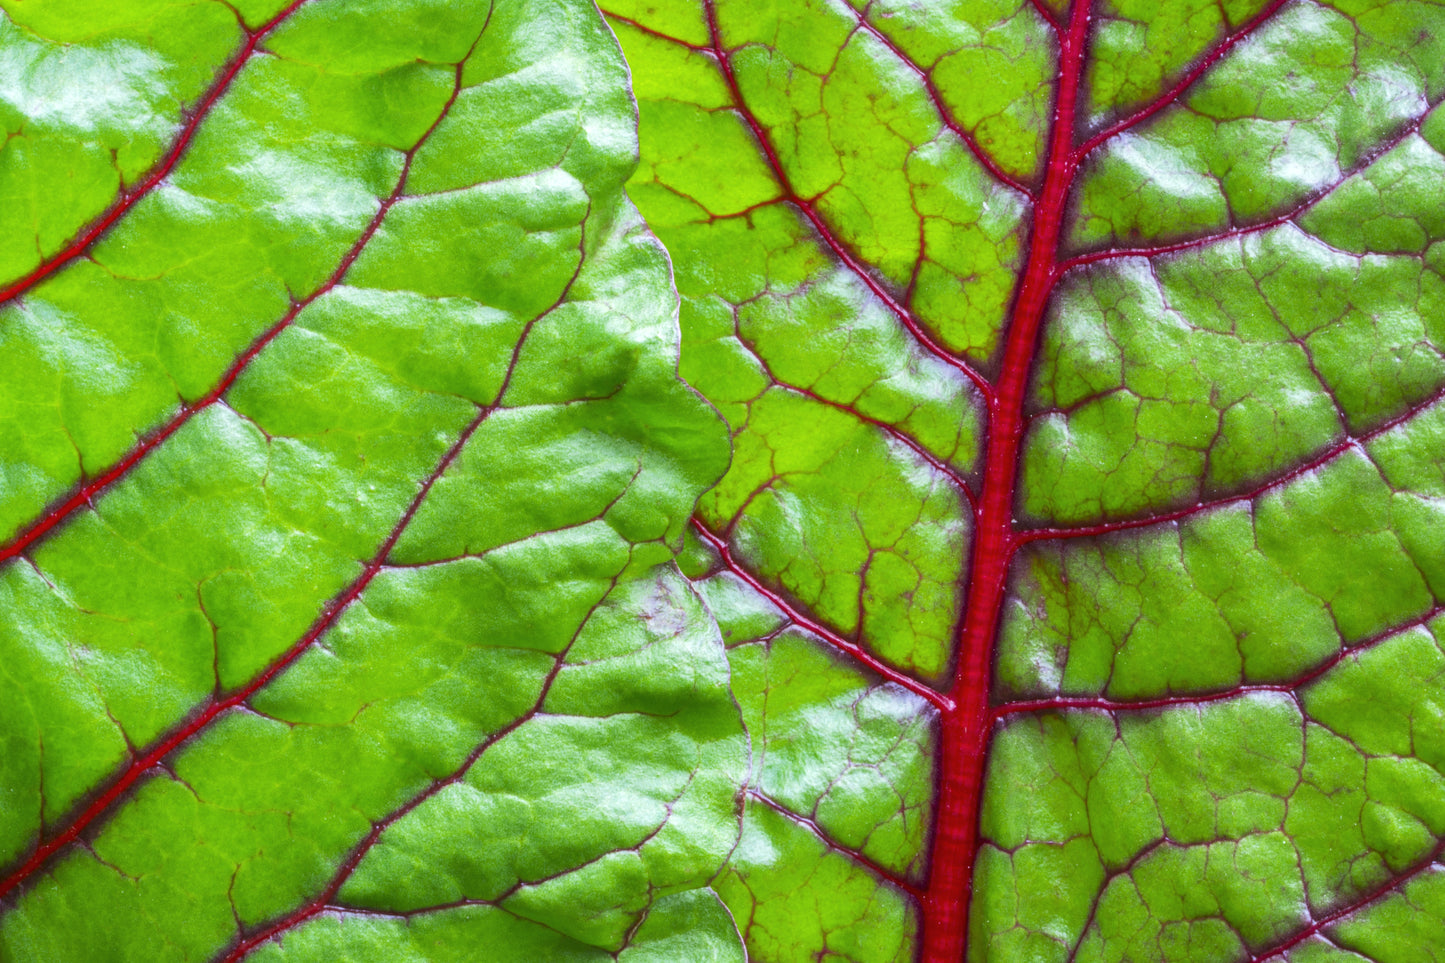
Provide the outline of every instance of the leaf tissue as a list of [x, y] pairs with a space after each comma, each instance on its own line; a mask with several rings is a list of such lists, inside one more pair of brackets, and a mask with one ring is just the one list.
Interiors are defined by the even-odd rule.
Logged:
[[384, 0], [0, 0], [0, 961], [827, 963], [1425, 963], [1445, 955], [1445, 115], [1445, 6], [1423, 0], [602, 0]]
[[736, 833], [732, 811], [746, 756], [720, 635], [670, 560], [698, 496], [727, 466], [723, 424], [677, 377], [676, 299], [665, 254], [621, 189], [636, 162], [635, 115], [620, 49], [595, 8], [577, 2], [217, 2], [30, 0], [4, 4], [0, 89], [6, 126], [0, 432], [3, 442], [0, 697], [0, 959], [20, 961], [297, 960], [612, 960], [689, 959], [685, 944], [737, 940], [722, 903], [704, 889]]
[[641, 113], [642, 162], [628, 189], [675, 261], [683, 325], [682, 372], [727, 418], [736, 452], [729, 473], [701, 502], [687, 569], [721, 624], [751, 748], [738, 845], [715, 884], [756, 961], [1425, 961], [1445, 950], [1445, 270], [1445, 7], [1425, 2], [1266, 0], [799, 0], [605, 0], [630, 62]]

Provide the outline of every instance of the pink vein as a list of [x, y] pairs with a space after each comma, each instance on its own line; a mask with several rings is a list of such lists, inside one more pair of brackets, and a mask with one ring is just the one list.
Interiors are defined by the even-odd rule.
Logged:
[[[445, 777], [433, 781], [407, 801], [377, 822], [349, 854], [328, 883], [316, 897], [290, 914], [244, 938], [239, 939], [219, 959], [218, 963], [236, 963], [257, 947], [276, 938], [322, 912], [342, 909], [331, 905], [332, 901], [387, 829], [445, 788], [461, 781], [469, 770], [486, 751], [539, 713], [571, 647], [571, 643], [560, 653], [542, 683], [541, 691], [531, 707], [505, 726], [488, 736], [470, 752], [460, 765]], [[580, 625], [573, 637], [573, 643], [582, 630]]]
[[718, 552], [726, 568], [773, 604], [793, 622], [811, 632], [835, 648], [849, 655], [866, 666], [887, 681], [897, 684], [922, 697], [943, 711], [951, 709], [954, 703], [946, 696], [880, 660], [860, 646], [805, 615], [783, 596], [763, 584], [760, 579], [734, 558], [727, 542], [713, 532], [699, 519], [694, 517], [692, 521], [693, 527], [702, 539]]
[[1262, 953], [1249, 957], [1249, 963], [1261, 963], [1266, 960], [1277, 958], [1327, 927], [1363, 910], [1373, 903], [1400, 890], [1404, 884], [1440, 862], [1445, 855], [1445, 841], [1441, 841], [1424, 859], [1408, 869], [1339, 909], [1316, 920], [1285, 941]]
[[1423, 627], [1429, 622], [1445, 613], [1445, 605], [1437, 603], [1425, 613], [1357, 643], [1342, 646], [1339, 651], [1309, 669], [1293, 680], [1282, 683], [1259, 683], [1243, 684], [1216, 692], [1133, 700], [1116, 700], [1098, 697], [1057, 697], [1033, 700], [1021, 700], [999, 704], [991, 712], [995, 720], [1016, 714], [1066, 710], [1098, 710], [1115, 713], [1204, 704], [1232, 699], [1255, 693], [1280, 693], [1293, 695], [1300, 689], [1324, 675], [1346, 660], [1414, 629]]
[[1430, 396], [1373, 429], [1357, 436], [1349, 436], [1332, 445], [1311, 459], [1248, 491], [1226, 497], [1204, 501], [1176, 510], [1137, 518], [1077, 527], [1050, 527], [1021, 531], [1014, 538], [1015, 547], [1035, 541], [1067, 539], [1096, 536], [1185, 519], [1219, 507], [1255, 499], [1293, 480], [1327, 465], [1351, 450], [1362, 450], [1365, 444], [1411, 420], [1433, 405], [1445, 400], [1445, 387], [1441, 387]]
[[629, 27], [650, 37], [680, 46], [695, 52], [711, 54], [712, 50], [709, 46], [694, 44], [677, 37], [672, 36], [647, 26], [636, 20], [605, 10], [600, 11], [610, 20], [625, 24]]
[[1124, 864], [1108, 871], [1099, 883], [1090, 903], [1089, 909], [1082, 926], [1078, 928], [1075, 938], [1063, 963], [1077, 963], [1085, 939], [1096, 920], [1101, 904], [1113, 882], [1118, 879], [1133, 874], [1138, 866], [1154, 855], [1167, 847], [1178, 848], [1179, 844], [1165, 836], [1155, 840], [1134, 853]]
[[787, 808], [777, 801], [755, 789], [748, 789], [745, 795], [772, 810], [782, 817], [806, 829], [829, 849], [853, 860], [878, 877], [917, 899], [921, 898], [922, 892], [917, 885], [902, 875], [879, 864], [858, 850], [841, 844], [831, 838], [814, 819], [800, 815]]
[[781, 389], [795, 392], [819, 403], [850, 415], [871, 426], [913, 451], [917, 456], [953, 482], [959, 489], [971, 507], [976, 506], [976, 496], [965, 477], [954, 467], [936, 456], [910, 435], [894, 425], [869, 416], [849, 405], [829, 400], [809, 390], [774, 379], [774, 384]]
[[[866, 12], [848, 7], [860, 26], [871, 34], [894, 54], [896, 58], [919, 77], [943, 124], [958, 137], [997, 181], [1029, 197], [1033, 197], [1035, 193], [1032, 188], [1003, 169], [982, 147], [971, 132], [962, 127], [948, 107], [930, 75], [868, 19]], [[645, 35], [701, 53], [715, 53], [715, 48], [691, 43], [647, 26], [634, 19], [610, 12], [603, 11], [609, 19], [626, 25]], [[1056, 24], [1052, 17], [1040, 7], [1047, 19]], [[1032, 1], [1039, 7], [1039, 0]]]
[[1042, 0], [1029, 0], [1032, 6], [1053, 30], [1058, 31], [1062, 29], [1062, 25], [1055, 11], [1047, 6]]
[[1236, 31], [1230, 34], [1205, 56], [1172, 87], [1148, 105], [1091, 137], [1073, 151], [1076, 162], [1105, 142], [1140, 123], [1178, 101], [1185, 92], [1206, 72], [1235, 46], [1253, 33], [1290, 0], [1273, 0], [1267, 7]]
[[0, 304], [22, 294], [72, 260], [81, 255], [136, 203], [151, 192], [172, 170], [191, 142], [196, 130], [254, 53], [260, 41], [308, 0], [294, 0], [270, 21], [254, 31], [247, 31], [247, 41], [217, 80], [197, 104], [177, 138], [156, 167], [132, 190], [122, 192], [119, 198], [99, 219], [77, 236], [63, 249], [22, 278], [10, 283], [0, 290]]
[[190, 404], [184, 404], [176, 414], [159, 428], [144, 437], [113, 466], [82, 484], [69, 496], [46, 510], [43, 515], [0, 546], [0, 563], [21, 554], [77, 510], [91, 504], [93, 498], [124, 477], [151, 452], [180, 429], [198, 413], [217, 403], [260, 353], [283, 332], [307, 306], [340, 284], [362, 251], [373, 237], [392, 206], [401, 198], [415, 154], [441, 123], [454, 104], [460, 90], [460, 70], [458, 66], [456, 86], [436, 119], [414, 146], [406, 152], [397, 184], [391, 194], [383, 200], [375, 214], [356, 241], [342, 258], [332, 275], [315, 291], [300, 301], [294, 301], [282, 318], [259, 337], [236, 359], [210, 391]]
[[493, 409], [485, 407], [464, 430], [428, 477], [400, 520], [360, 575], [326, 606], [307, 632], [280, 657], [254, 678], [225, 698], [213, 701], [192, 720], [155, 744], [132, 762], [118, 778], [58, 834], [38, 846], [29, 859], [0, 883], [0, 898], [25, 881], [58, 850], [75, 840], [88, 825], [101, 815], [141, 776], [180, 746], [204, 730], [222, 713], [243, 703], [311, 647], [360, 594], [383, 567], [387, 556], [409, 524], [433, 485], [457, 456], [466, 442]]
[[993, 398], [993, 385], [969, 365], [938, 344], [912, 315], [866, 268], [836, 235], [811, 202], [796, 192], [767, 133], [745, 102], [731, 64], [729, 53], [723, 48], [713, 0], [704, 0], [711, 43], [710, 51], [715, 59], [734, 100], [737, 113], [751, 130], [787, 201], [794, 205], [812, 224], [819, 236], [841, 262], [848, 267], [899, 320], [928, 351], [969, 378], [985, 398]]
[[[214, 701], [200, 714], [134, 760], [118, 778], [57, 835], [41, 843], [21, 866], [0, 882], [0, 899], [43, 866], [51, 855], [78, 837], [81, 831], [110, 807], [142, 774], [183, 743], [202, 731], [221, 713], [243, 702], [308, 649], [373, 579], [436, 480], [450, 464], [470, 436], [493, 409], [483, 408], [437, 465], [377, 553], [358, 578], [326, 607], [307, 633], [257, 677], [222, 700]], [[0, 552], [0, 560], [14, 556], [95, 493], [116, 480], [199, 411], [216, 402], [245, 367], [310, 302], [340, 281], [371, 237], [394, 202], [401, 196], [412, 157], [445, 117], [459, 94], [463, 67], [457, 66], [454, 90], [436, 120], [406, 156], [398, 184], [325, 285], [307, 299], [293, 305], [287, 315], [256, 342], [228, 371], [220, 383], [197, 404], [184, 409], [157, 433], [148, 438], [115, 467], [92, 482]]]
[[929, 73], [907, 55], [896, 43], [869, 20], [866, 11], [855, 11], [850, 7], [859, 25], [892, 52], [895, 57], [918, 76], [944, 125], [957, 136], [996, 180], [1032, 199], [1036, 197], [1035, 190], [1003, 169], [979, 144], [972, 133], [961, 126], [948, 107]]
[[1342, 172], [1339, 179], [1309, 195], [1288, 211], [1257, 223], [1234, 227], [1215, 233], [1155, 246], [1139, 248], [1114, 248], [1080, 254], [1061, 263], [1057, 270], [1061, 274], [1075, 267], [1100, 261], [1128, 257], [1142, 257], [1149, 258], [1203, 247], [1212, 244], [1264, 231], [1294, 220], [1311, 209], [1354, 177], [1370, 167], [1373, 163], [1419, 131], [1428, 117], [1440, 105], [1439, 101], [1428, 105], [1415, 119], [1404, 125], [1393, 135], [1378, 144], [1356, 164]]
[[874, 427], [884, 434], [907, 447], [936, 470], [952, 481], [960, 490], [972, 508], [976, 508], [976, 496], [965, 477], [953, 466], [935, 455], [910, 435], [897, 426], [865, 414], [852, 405], [831, 400], [810, 389], [785, 382], [778, 378], [756, 347], [743, 336], [735, 323], [734, 327], [735, 337], [751, 353], [769, 380], [780, 389], [797, 393], [818, 403], [844, 413]]
[[1170, 243], [1140, 248], [1111, 248], [1077, 255], [1061, 263], [1056, 270], [1060, 275], [1076, 267], [1101, 261], [1132, 257], [1152, 258], [1174, 253], [1202, 248], [1209, 245], [1266, 231], [1289, 222], [1304, 213], [1339, 186], [1337, 183], [1324, 192], [1309, 198], [1287, 212], [1257, 223], [1234, 227], [1214, 233]]

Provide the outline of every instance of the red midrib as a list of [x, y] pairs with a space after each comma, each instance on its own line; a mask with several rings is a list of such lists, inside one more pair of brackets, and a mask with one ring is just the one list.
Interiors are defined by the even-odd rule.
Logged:
[[[1353, 447], [1400, 424], [1441, 399], [1440, 391], [1368, 433], [1343, 439], [1305, 463], [1243, 493], [1150, 516], [1071, 528], [1018, 529], [1013, 517], [1027, 393], [1045, 311], [1058, 279], [1073, 268], [1117, 257], [1153, 257], [1267, 229], [1295, 220], [1334, 188], [1317, 192], [1282, 214], [1210, 235], [1147, 247], [1111, 247], [1059, 259], [1059, 239], [1080, 165], [1095, 149], [1175, 103], [1217, 62], [1287, 5], [1288, 0], [1269, 0], [1255, 16], [1228, 34], [1155, 100], [1077, 143], [1077, 104], [1087, 50], [1092, 0], [1074, 0], [1064, 26], [1041, 0], [1030, 2], [1059, 33], [1060, 55], [1044, 177], [1037, 192], [1012, 184], [1037, 201], [1031, 219], [1027, 260], [1013, 304], [998, 377], [993, 383], [956, 358], [950, 360], [977, 385], [989, 413], [980, 495], [975, 499], [966, 485], [960, 487], [973, 506], [974, 530], [955, 678], [947, 693], [938, 693], [876, 658], [862, 646], [813, 621], [735, 560], [726, 539], [695, 518], [698, 534], [721, 553], [723, 564], [770, 600], [793, 621], [892, 682], [926, 698], [940, 712], [940, 754], [928, 884], [925, 890], [862, 864], [921, 902], [921, 963], [962, 963], [966, 958], [972, 881], [980, 839], [979, 819], [990, 738], [995, 724], [1012, 714], [1076, 708], [1110, 712], [1204, 703], [1258, 691], [1294, 692], [1354, 653], [1439, 615], [1440, 606], [1402, 626], [1346, 649], [1287, 684], [1242, 685], [1216, 693], [1122, 702], [1101, 698], [1055, 698], [991, 705], [992, 660], [1012, 556], [1021, 546], [1034, 541], [1091, 536], [1186, 518], [1227, 503], [1248, 500], [1323, 465]], [[951, 359], [832, 230], [812, 199], [797, 194], [766, 129], [746, 106], [720, 35], [714, 0], [701, 0], [710, 39], [706, 45], [689, 43], [616, 14], [607, 14], [648, 34], [715, 57], [742, 119], [751, 129], [782, 190], [782, 199], [796, 206], [838, 258], [893, 311], [921, 345], [946, 362]], [[1324, 917], [1252, 960], [1273, 959], [1326, 926], [1392, 891], [1445, 856], [1445, 842], [1423, 860], [1370, 893]], [[926, 75], [863, 16], [859, 22], [923, 78], [948, 127], [970, 140], [946, 115], [946, 107]], [[1343, 176], [1341, 182], [1420, 129], [1428, 109]]]
[[1045, 308], [1059, 274], [1058, 245], [1070, 192], [1081, 159], [1074, 149], [1075, 114], [1091, 12], [1091, 0], [1075, 0], [1066, 31], [1060, 35], [1059, 71], [1043, 187], [1032, 217], [1028, 258], [1007, 330], [1002, 365], [990, 403], [981, 496], [978, 503], [955, 678], [949, 693], [955, 708], [941, 714], [938, 794], [928, 887], [922, 901], [922, 963], [960, 963], [966, 954], [968, 913], [979, 838], [979, 813], [992, 717], [989, 697], [995, 635], [1006, 589], [1009, 560], [1017, 541], [1013, 515], [1020, 450], [1024, 427], [1024, 404]]

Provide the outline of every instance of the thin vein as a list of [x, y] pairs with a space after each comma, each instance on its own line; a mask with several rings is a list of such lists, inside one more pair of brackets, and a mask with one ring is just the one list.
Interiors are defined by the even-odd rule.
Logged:
[[1056, 32], [1062, 31], [1063, 26], [1054, 10], [1049, 7], [1041, 0], [1030, 0], [1031, 4], [1038, 13], [1051, 28]]
[[1322, 468], [1351, 451], [1363, 451], [1366, 444], [1413, 419], [1434, 405], [1445, 400], [1445, 387], [1441, 387], [1428, 397], [1367, 432], [1346, 437], [1328, 447], [1309, 460], [1247, 491], [1220, 498], [1200, 501], [1184, 508], [1136, 518], [1076, 527], [1048, 527], [1025, 530], [1014, 534], [1014, 548], [1033, 542], [1093, 537], [1182, 520], [1228, 505], [1251, 501], [1304, 475]]
[[952, 700], [916, 679], [883, 662], [856, 643], [841, 636], [821, 623], [807, 616], [782, 595], [764, 585], [760, 579], [735, 559], [726, 540], [713, 533], [700, 519], [693, 517], [692, 524], [698, 535], [718, 553], [725, 567], [779, 609], [789, 620], [812, 633], [834, 648], [847, 654], [887, 681], [897, 684], [922, 697], [944, 712], [953, 709]]
[[869, 33], [889, 50], [900, 62], [917, 75], [945, 127], [958, 137], [995, 180], [1031, 199], [1036, 198], [1036, 190], [1004, 170], [993, 157], [984, 150], [972, 132], [962, 126], [946, 103], [931, 76], [868, 18], [867, 9], [859, 11], [848, 5], [847, 10], [856, 18], [858, 25]]
[[256, 30], [248, 32], [246, 42], [193, 109], [178, 136], [156, 165], [131, 191], [124, 191], [105, 213], [71, 240], [61, 251], [44, 261], [27, 275], [0, 288], [0, 305], [21, 295], [74, 259], [82, 255], [107, 232], [112, 225], [167, 177], [188, 148], [198, 127], [254, 54], [260, 41], [279, 26], [309, 0], [294, 0], [271, 20]]
[[114, 465], [79, 485], [71, 494], [49, 507], [36, 519], [20, 529], [9, 541], [0, 546], [0, 564], [24, 553], [79, 509], [93, 504], [94, 498], [125, 477], [149, 454], [201, 412], [218, 402], [252, 363], [309, 305], [341, 283], [396, 202], [402, 198], [414, 157], [450, 112], [460, 92], [461, 67], [458, 65], [453, 90], [438, 116], [413, 147], [405, 153], [397, 183], [390, 195], [381, 202], [376, 212], [358, 238], [343, 256], [331, 276], [310, 295], [292, 303], [282, 318], [264, 332], [238, 357], [209, 391], [193, 402], [184, 405], [162, 426], [145, 435]]
[[1390, 136], [1382, 140], [1350, 167], [1344, 170], [1334, 182], [1314, 190], [1285, 212], [1251, 224], [1238, 225], [1210, 234], [1147, 247], [1125, 248], [1111, 248], [1079, 254], [1060, 263], [1056, 270], [1060, 276], [1073, 268], [1108, 260], [1132, 257], [1150, 258], [1206, 247], [1213, 244], [1262, 232], [1296, 220], [1419, 131], [1432, 112], [1440, 106], [1442, 99], [1427, 103], [1419, 115], [1404, 124]]
[[1249, 958], [1249, 963], [1259, 963], [1282, 956], [1291, 949], [1330, 926], [1367, 908], [1382, 899], [1400, 891], [1405, 884], [1441, 862], [1445, 855], [1445, 841], [1441, 841], [1432, 851], [1414, 865], [1335, 911], [1317, 919], [1292, 936], [1277, 945]]
[[1076, 162], [1117, 135], [1141, 123], [1179, 100], [1208, 70], [1231, 50], [1274, 16], [1289, 0], [1273, 0], [1267, 7], [1236, 31], [1230, 34], [1206, 55], [1173, 86], [1149, 104], [1088, 139], [1075, 150]]
[[[487, 751], [524, 724], [539, 715], [570, 650], [586, 623], [585, 618], [563, 651], [559, 653], [543, 681], [538, 696], [530, 707], [505, 726], [483, 739], [454, 770], [444, 777], [434, 780], [376, 823], [348, 854], [321, 892], [311, 900], [293, 912], [247, 936], [240, 934], [231, 946], [221, 952], [217, 963], [236, 963], [255, 949], [321, 913], [331, 910], [350, 911], [332, 905], [332, 901], [355, 872], [364, 857], [374, 848], [386, 830], [447, 787], [459, 783], [470, 769]], [[617, 580], [614, 576], [611, 584], [614, 588]]]
[[[495, 407], [482, 407], [429, 474], [388, 536], [357, 578], [328, 603], [304, 635], [252, 680], [223, 698], [215, 699], [201, 712], [133, 758], [119, 776], [57, 834], [38, 842], [36, 848], [20, 866], [0, 881], [0, 899], [32, 877], [60, 850], [77, 839], [85, 828], [104, 814], [142, 775], [201, 732], [225, 711], [244, 704], [252, 695], [311, 648], [384, 566], [386, 559], [434, 485]], [[198, 411], [215, 402], [245, 366], [312, 300], [340, 280], [376, 231], [389, 208], [402, 193], [411, 158], [446, 116], [461, 90], [462, 64], [457, 64], [453, 91], [436, 120], [407, 155], [397, 186], [338, 267], [331, 280], [307, 301], [298, 303], [229, 370], [225, 379], [200, 403], [185, 410], [98, 481], [111, 484]], [[0, 554], [0, 560], [12, 557], [60, 521], [52, 515]], [[497, 396], [500, 400], [519, 357], [520, 340]], [[88, 503], [89, 494], [82, 492], [61, 507]]]
[[837, 842], [813, 819], [792, 811], [779, 802], [755, 789], [748, 789], [745, 795], [790, 821], [802, 827], [816, 837], [824, 846], [856, 863], [872, 874], [911, 896], [916, 900], [921, 898], [922, 890], [905, 876], [883, 866], [860, 851]]
[[1426, 120], [1442, 101], [1438, 99], [1428, 104], [1417, 117], [1401, 126], [1394, 134], [1378, 143], [1355, 164], [1343, 171], [1337, 180], [1308, 194], [1289, 210], [1259, 222], [1236, 226], [1210, 234], [1155, 246], [1135, 248], [1114, 248], [1083, 253], [1061, 262], [1056, 269], [1058, 275], [1080, 266], [1106, 260], [1130, 257], [1151, 258], [1204, 247], [1217, 243], [1262, 232], [1297, 219], [1419, 131]]
[[757, 348], [743, 337], [735, 323], [735, 336], [748, 349], [773, 385], [782, 390], [792, 392], [825, 406], [846, 414], [874, 427], [886, 436], [910, 449], [917, 456], [954, 483], [969, 504], [972, 511], [977, 509], [977, 497], [968, 480], [958, 469], [930, 451], [920, 442], [898, 426], [866, 414], [853, 405], [831, 400], [810, 389], [783, 381], [774, 372]]
[[38, 845], [29, 858], [0, 883], [0, 899], [23, 883], [44, 866], [55, 853], [78, 838], [81, 832], [104, 813], [146, 772], [162, 763], [167, 756], [205, 730], [225, 711], [242, 705], [268, 682], [293, 663], [321, 637], [360, 594], [384, 566], [385, 559], [409, 524], [434, 483], [451, 464], [467, 441], [493, 409], [485, 407], [467, 427], [426, 479], [399, 522], [359, 576], [328, 604], [304, 635], [264, 670], [240, 688], [223, 698], [212, 700], [202, 712], [137, 756], [103, 792], [60, 832]]
[[695, 44], [647, 26], [636, 20], [610, 11], [604, 8], [600, 10], [609, 20], [624, 24], [638, 32], [659, 40], [683, 47], [695, 52], [711, 54], [712, 50], [709, 46]]
[[970, 379], [986, 399], [992, 399], [994, 391], [992, 384], [971, 366], [936, 342], [923, 328], [920, 322], [865, 267], [838, 237], [816, 209], [815, 205], [796, 192], [767, 133], [746, 103], [732, 68], [729, 54], [722, 44], [713, 0], [704, 0], [710, 38], [710, 50], [732, 95], [737, 113], [751, 131], [786, 200], [801, 212], [813, 226], [819, 237], [841, 262], [891, 311], [926, 350]]
[[1445, 614], [1445, 605], [1438, 603], [1420, 615], [1358, 642], [1342, 646], [1338, 651], [1288, 682], [1242, 684], [1218, 691], [1188, 695], [1176, 695], [1145, 699], [1120, 700], [1097, 697], [1060, 697], [1004, 702], [993, 709], [992, 715], [995, 720], [1013, 715], [1072, 710], [1094, 710], [1112, 713], [1136, 712], [1183, 706], [1191, 706], [1229, 700], [1260, 693], [1294, 694], [1349, 659], [1413, 630], [1427, 626], [1429, 622]]

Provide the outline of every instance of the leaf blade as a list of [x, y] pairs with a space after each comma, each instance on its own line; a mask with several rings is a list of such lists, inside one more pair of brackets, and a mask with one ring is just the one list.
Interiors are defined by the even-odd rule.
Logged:
[[[767, 13], [723, 1], [609, 8], [638, 77], [644, 161], [632, 189], [677, 261], [684, 304], [684, 369], [728, 417], [740, 456], [700, 518], [718, 555], [699, 550], [688, 572], [716, 589], [718, 613], [773, 607], [769, 620], [750, 614], [734, 631], [759, 646], [794, 630], [923, 697], [919, 717], [938, 727], [929, 887], [919, 900], [923, 961], [957, 960], [972, 885], [969, 959], [1244, 959], [1284, 957], [1347, 919], [1363, 919], [1432, 866], [1438, 801], [1427, 773], [1372, 778], [1361, 789], [1375, 827], [1355, 858], [1390, 872], [1331, 875], [1313, 839], [1354, 818], [1344, 795], [1268, 831], [1258, 815], [1282, 790], [1259, 762], [1254, 801], [1187, 846], [1128, 836], [1135, 806], [1183, 826], [1186, 795], [1153, 797], [1121, 773], [1063, 779], [1045, 761], [1082, 773], [1127, 756], [1162, 780], [1192, 752], [1217, 754], [1196, 781], [1243, 779], [1219, 745], [1250, 755], [1250, 724], [1219, 721], [1257, 715], [1260, 738], [1323, 746], [1319, 699], [1357, 660], [1388, 650], [1439, 615], [1433, 505], [1440, 448], [1431, 431], [1443, 374], [1435, 367], [1433, 229], [1422, 204], [1438, 152], [1430, 145], [1439, 66], [1401, 44], [1435, 44], [1438, 14], [1425, 4], [1383, 12], [1274, 3], [1158, 8], [1122, 3], [815, 6]], [[896, 650], [821, 589], [817, 569], [869, 570], [850, 542], [880, 511], [855, 505], [847, 473], [815, 468], [818, 493], [752, 521], [757, 493], [787, 486], [819, 436], [833, 449], [906, 437], [898, 419], [847, 404], [793, 405], [787, 435], [772, 429], [754, 400], [796, 386], [786, 366], [849, 335], [853, 318], [889, 305], [914, 312], [930, 210], [886, 191], [905, 164], [888, 155], [914, 102], [925, 102], [1019, 181], [1028, 259], [990, 265], [1014, 284], [1006, 320], [990, 340], [941, 338], [946, 325], [977, 317], [966, 295], [939, 302], [952, 318], [925, 317], [924, 333], [982, 374], [978, 398], [952, 402], [953, 415], [988, 440], [962, 477], [939, 474], [970, 505], [969, 548], [918, 543], [920, 567], [972, 555], [947, 577], [968, 600], [954, 612], [953, 666], [945, 679], [899, 679]], [[833, 171], [774, 193], [799, 210], [791, 250], [820, 251], [819, 265], [870, 276], [843, 310], [793, 310], [792, 342], [746, 338], [748, 314], [762, 298], [805, 300], [809, 282], [773, 253], [777, 201], [739, 211], [675, 169], [717, 163], [690, 150], [743, 152], [733, 140], [700, 139], [678, 105], [740, 113], [773, 171]], [[844, 906], [742, 929], [751, 948], [769, 958], [901, 959], [916, 951], [829, 943], [867, 913], [867, 896], [836, 897]], [[967, 101], [1018, 90], [1047, 98], [1026, 125], [1033, 147], [980, 126]], [[946, 60], [986, 62], [1027, 24], [1041, 29], [1045, 79], [1027, 82], [1035, 63], [1021, 56], [971, 77], [949, 74]], [[850, 60], [860, 35], [912, 56], [916, 70], [863, 81]], [[1000, 189], [957, 180], [955, 206], [993, 204]], [[885, 167], [873, 192], [848, 180], [850, 163]], [[753, 72], [727, 95], [705, 77], [709, 58], [716, 74]], [[717, 365], [729, 334], [759, 361]], [[845, 347], [830, 348], [831, 378], [860, 367]], [[1036, 812], [1030, 832], [1001, 828], [1018, 808]], [[836, 749], [797, 765], [824, 774], [836, 764]], [[1379, 465], [1376, 453], [1405, 451], [1409, 468]], [[748, 871], [790, 878], [784, 857]], [[1233, 878], [1216, 870], [1226, 852], [1243, 868]], [[759, 602], [740, 603], [738, 583], [754, 583]], [[1109, 739], [1122, 726], [1149, 751]], [[814, 217], [831, 190], [850, 198]], [[771, 556], [756, 549], [768, 537], [788, 546]], [[1052, 743], [1029, 726], [1061, 726]], [[980, 797], [986, 830], [972, 837]]]
[[[5, 575], [50, 616], [7, 644], [32, 666], [66, 665], [6, 726], [35, 733], [41, 755], [10, 758], [6, 782], [40, 802], [7, 818], [12, 873], [0, 938], [13, 954], [82, 959], [103, 943], [118, 958], [239, 956], [353, 895], [342, 883], [374, 874], [362, 857], [433, 796], [483, 772], [490, 748], [530, 741], [557, 767], [601, 732], [636, 730], [593, 769], [605, 782], [653, 767], [667, 777], [648, 805], [660, 814], [646, 839], [616, 839], [592, 819], [592, 853], [548, 853], [541, 830], [507, 910], [539, 920], [573, 953], [625, 946], [657, 897], [702, 890], [727, 845], [739, 739], [712, 624], [665, 566], [698, 494], [725, 463], [718, 422], [676, 378], [675, 303], [665, 256], [620, 190], [632, 163], [632, 115], [619, 54], [601, 22], [553, 2], [493, 11], [482, 5], [407, 5], [407, 18], [378, 31], [392, 7], [315, 3], [255, 44], [267, 56], [242, 66], [156, 193], [136, 201], [89, 256], [37, 285], [11, 313], [46, 307], [76, 331], [100, 323], [134, 341], [158, 323], [135, 312], [106, 315], [106, 292], [168, 288], [169, 324], [189, 306], [202, 351], [172, 351], [170, 362], [206, 360], [218, 382], [188, 370], [200, 401], [149, 409], [170, 420], [121, 457], [113, 486], [82, 493], [69, 520], [26, 542]], [[612, 699], [557, 703], [566, 680], [640, 658], [655, 678]], [[187, 209], [213, 237], [247, 233], [215, 215], [231, 204], [259, 242], [241, 265], [224, 263], [234, 244], [205, 252], [202, 289], [182, 221]], [[238, 282], [262, 290], [271, 313], [220, 326], [239, 359], [215, 351], [205, 320], [237, 305], [202, 304]], [[533, 807], [553, 821], [580, 810], [576, 789]], [[249, 136], [258, 144], [238, 171], [216, 160]], [[361, 142], [387, 123], [410, 139], [402, 148]], [[691, 671], [672, 678], [646, 652], [668, 653]], [[494, 154], [475, 147], [491, 125], [509, 139]], [[685, 693], [694, 697], [673, 731], [660, 721]], [[286, 139], [320, 117], [303, 99], [339, 107], [301, 137]], [[476, 107], [521, 98], [503, 118]], [[277, 298], [277, 277], [295, 279], [297, 295]], [[313, 240], [333, 258], [294, 256]], [[379, 116], [376, 97], [406, 94]], [[127, 272], [169, 255], [166, 270]], [[413, 81], [443, 73], [446, 89]], [[132, 404], [107, 429], [123, 433]], [[694, 748], [659, 761], [659, 747]], [[329, 149], [344, 162], [318, 165]]]

